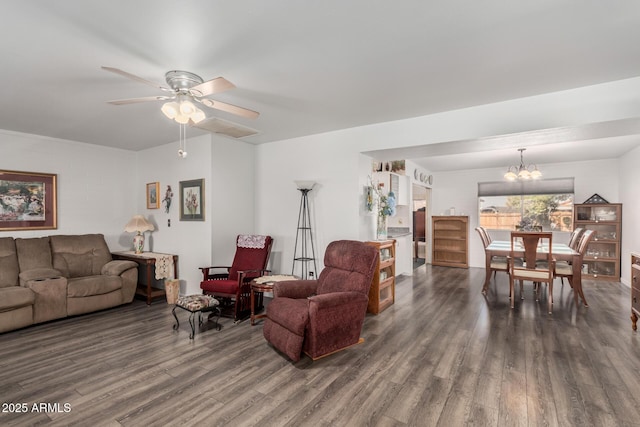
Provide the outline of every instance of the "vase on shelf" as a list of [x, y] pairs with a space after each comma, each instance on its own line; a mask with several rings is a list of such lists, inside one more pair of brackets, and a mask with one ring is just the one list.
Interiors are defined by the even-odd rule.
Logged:
[[383, 215], [378, 215], [377, 217], [376, 238], [378, 240], [386, 240], [388, 235], [387, 234], [387, 216]]

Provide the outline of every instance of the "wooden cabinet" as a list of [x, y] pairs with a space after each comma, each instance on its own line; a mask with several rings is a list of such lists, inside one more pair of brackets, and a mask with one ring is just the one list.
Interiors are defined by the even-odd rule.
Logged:
[[392, 239], [381, 241], [368, 241], [366, 244], [376, 247], [380, 255], [369, 293], [369, 299], [367, 312], [374, 314], [378, 314], [389, 306], [394, 303], [395, 295], [395, 279], [396, 241]]
[[593, 230], [595, 234], [586, 250], [583, 260], [583, 277], [600, 280], [619, 281], [620, 277], [621, 241], [621, 227], [622, 205], [614, 203], [606, 204], [574, 204], [574, 220], [573, 227]]
[[384, 185], [384, 190], [385, 194], [391, 191], [393, 191], [396, 198], [396, 205], [409, 205], [409, 177], [390, 172], [377, 172], [374, 174], [374, 178], [379, 183]]
[[637, 324], [638, 316], [640, 316], [640, 254], [631, 252], [631, 313], [632, 327], [634, 331], [637, 330]]
[[468, 268], [468, 216], [432, 216], [432, 265], [453, 267]]

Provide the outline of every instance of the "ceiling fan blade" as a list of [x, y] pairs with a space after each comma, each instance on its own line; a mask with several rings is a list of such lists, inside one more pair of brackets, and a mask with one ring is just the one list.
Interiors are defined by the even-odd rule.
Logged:
[[190, 88], [190, 92], [195, 96], [200, 97], [206, 96], [222, 92], [236, 87], [234, 84], [222, 77], [218, 77], [200, 84]]
[[107, 101], [107, 103], [114, 105], [121, 105], [138, 103], [152, 101], [159, 101], [170, 100], [175, 99], [175, 97], [161, 96], [153, 96], [149, 97], [135, 98]]
[[102, 69], [125, 77], [130, 79], [153, 87], [161, 90], [174, 93], [175, 92], [171, 89], [150, 81], [124, 71], [117, 68], [102, 66]]
[[260, 116], [258, 112], [241, 107], [226, 103], [209, 99], [203, 99], [199, 101], [209, 107], [247, 118], [254, 119]]

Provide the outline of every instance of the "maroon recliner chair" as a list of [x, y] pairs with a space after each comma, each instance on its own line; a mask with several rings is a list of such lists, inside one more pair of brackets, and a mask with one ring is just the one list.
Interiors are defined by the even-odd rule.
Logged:
[[300, 280], [279, 282], [274, 285], [274, 298], [267, 306], [267, 317], [264, 324], [263, 333], [267, 341], [294, 361], [298, 361], [303, 351], [314, 360], [358, 343], [367, 308], [369, 290], [379, 255], [377, 249], [362, 242], [343, 240], [330, 243], [326, 250], [324, 260], [325, 267], [317, 280]]

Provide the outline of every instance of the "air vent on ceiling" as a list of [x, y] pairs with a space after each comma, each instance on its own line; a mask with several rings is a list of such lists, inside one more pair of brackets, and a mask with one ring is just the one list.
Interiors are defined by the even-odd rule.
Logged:
[[191, 126], [201, 129], [235, 138], [240, 138], [254, 135], [258, 133], [256, 130], [233, 123], [219, 118], [213, 117], [193, 125]]

